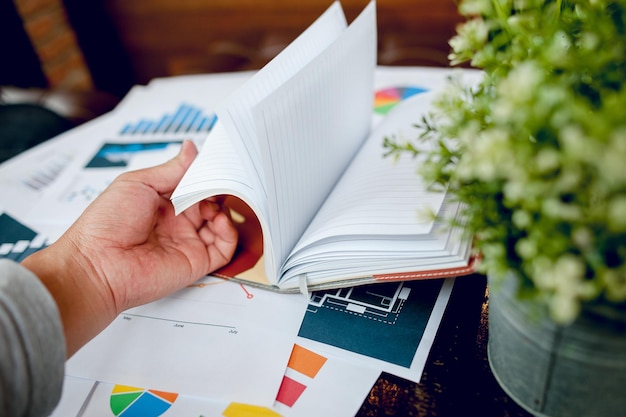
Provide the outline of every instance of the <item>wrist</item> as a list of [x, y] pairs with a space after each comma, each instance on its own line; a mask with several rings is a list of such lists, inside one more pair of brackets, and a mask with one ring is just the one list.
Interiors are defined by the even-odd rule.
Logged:
[[61, 241], [31, 255], [22, 261], [22, 265], [35, 274], [48, 290], [54, 299], [60, 312], [64, 330], [68, 358], [87, 342], [101, 331], [116, 317], [117, 313], [111, 291], [99, 278], [94, 268], [69, 242]]

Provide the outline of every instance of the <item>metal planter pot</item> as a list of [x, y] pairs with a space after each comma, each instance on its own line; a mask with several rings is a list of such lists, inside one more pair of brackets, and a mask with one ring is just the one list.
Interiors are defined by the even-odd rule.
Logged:
[[626, 318], [622, 312], [610, 317], [586, 309], [575, 322], [568, 326], [558, 326], [549, 318], [545, 307], [529, 300], [523, 300], [516, 297], [516, 278], [512, 275], [503, 280], [495, 280], [489, 276], [489, 328], [488, 355], [490, 366], [494, 375], [504, 391], [529, 412], [537, 416], [561, 417], [592, 416], [626, 416]]

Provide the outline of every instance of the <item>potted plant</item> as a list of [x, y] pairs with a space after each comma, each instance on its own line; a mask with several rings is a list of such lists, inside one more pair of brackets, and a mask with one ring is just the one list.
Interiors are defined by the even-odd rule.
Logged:
[[458, 11], [467, 18], [450, 42], [452, 64], [467, 63], [484, 71], [484, 77], [478, 86], [466, 86], [456, 79], [435, 101], [433, 112], [422, 120], [415, 141], [434, 141], [434, 150], [423, 151], [413, 142], [401, 143], [388, 137], [386, 145], [390, 154], [402, 152], [421, 153], [420, 173], [436, 187], [445, 187], [465, 206], [463, 228], [475, 236], [475, 245], [482, 258], [480, 267], [489, 277], [489, 359], [493, 372], [504, 389], [525, 408], [538, 415], [623, 415], [626, 409], [626, 88], [626, 0], [462, 0]]

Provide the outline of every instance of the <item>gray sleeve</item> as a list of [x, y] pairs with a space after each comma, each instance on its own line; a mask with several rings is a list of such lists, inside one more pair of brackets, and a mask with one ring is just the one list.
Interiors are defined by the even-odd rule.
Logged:
[[47, 416], [53, 411], [61, 396], [66, 355], [65, 343], [59, 311], [54, 300], [45, 287], [35, 275], [15, 262], [5, 259], [0, 259], [0, 416], [22, 417], [27, 416]]

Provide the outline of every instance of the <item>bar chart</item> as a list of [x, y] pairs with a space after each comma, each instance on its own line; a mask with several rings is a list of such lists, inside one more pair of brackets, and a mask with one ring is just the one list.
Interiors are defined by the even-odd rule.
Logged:
[[190, 133], [208, 133], [214, 125], [217, 119], [215, 113], [207, 114], [200, 108], [183, 102], [173, 113], [166, 113], [159, 117], [153, 119], [149, 118], [142, 118], [134, 122], [126, 123], [120, 131], [120, 135], [140, 135], [163, 134]]

